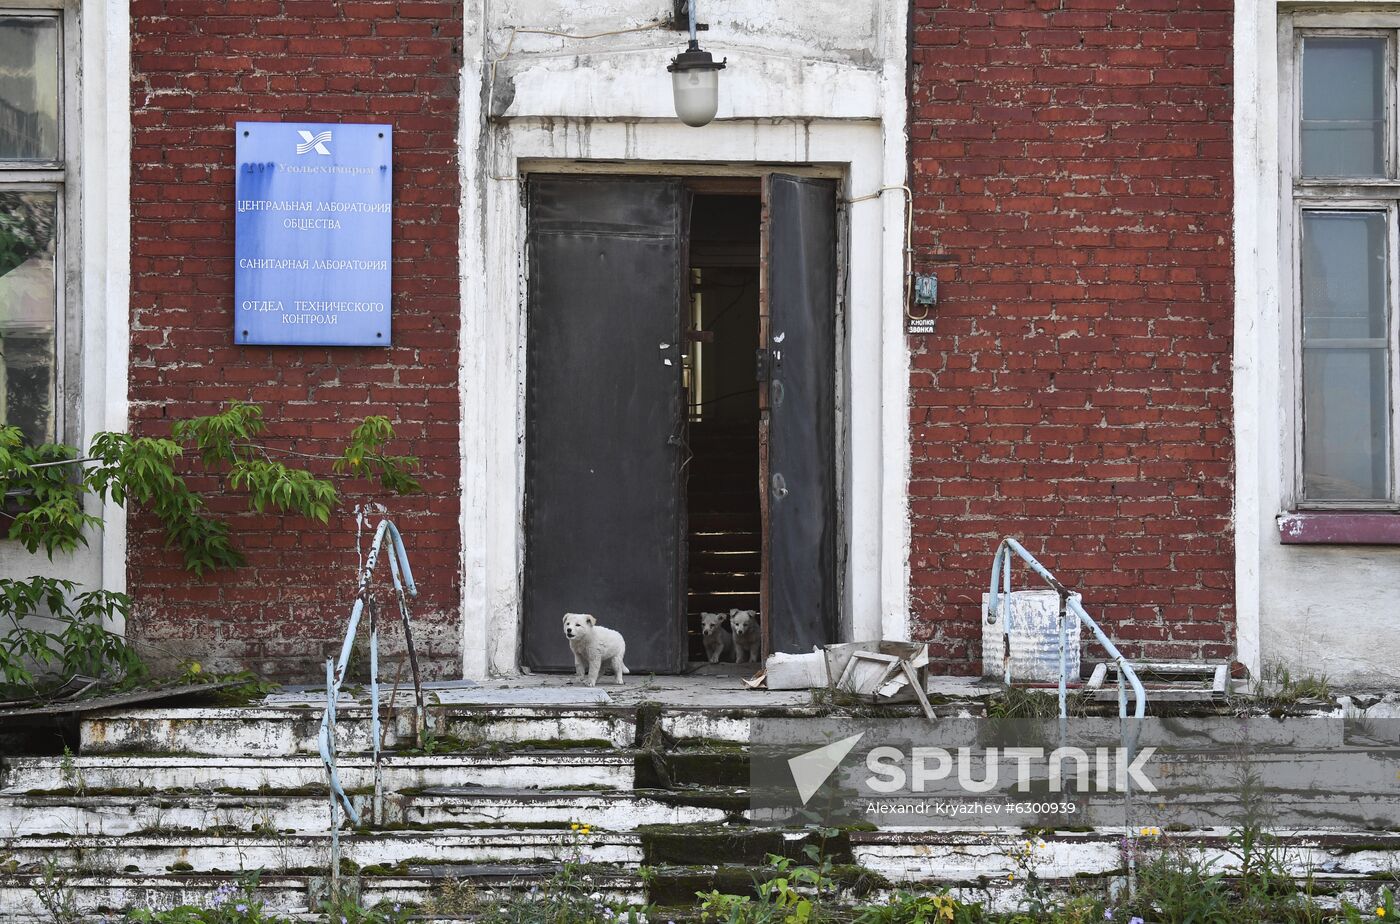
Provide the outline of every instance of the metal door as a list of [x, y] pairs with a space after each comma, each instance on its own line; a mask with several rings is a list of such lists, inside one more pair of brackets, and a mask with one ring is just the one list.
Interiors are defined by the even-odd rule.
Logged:
[[685, 658], [680, 556], [684, 526], [681, 477], [684, 413], [680, 374], [684, 190], [679, 180], [540, 176], [528, 181], [528, 284], [523, 661], [532, 668], [572, 670], [573, 662], [560, 622], [565, 612], [586, 612], [627, 637], [627, 666], [634, 672], [681, 670]]
[[836, 555], [838, 522], [835, 477], [836, 196], [835, 182], [775, 174], [764, 178], [762, 295], [760, 301], [760, 493], [764, 526], [763, 625], [767, 652], [805, 652], [834, 640], [836, 620]]

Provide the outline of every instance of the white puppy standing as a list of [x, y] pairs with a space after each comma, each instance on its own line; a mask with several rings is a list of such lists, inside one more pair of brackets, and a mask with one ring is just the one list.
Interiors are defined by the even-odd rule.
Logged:
[[595, 617], [589, 614], [568, 613], [563, 616], [564, 631], [574, 656], [577, 677], [584, 678], [586, 670], [587, 686], [595, 686], [601, 669], [605, 662], [616, 672], [616, 684], [623, 685], [623, 674], [628, 672], [623, 662], [626, 641], [618, 631], [597, 625]]
[[735, 664], [746, 661], [757, 662], [761, 661], [762, 636], [758, 612], [754, 610], [741, 610], [736, 608], [730, 611], [729, 622], [733, 632], [733, 641], [735, 652]]
[[727, 624], [729, 615], [721, 613], [701, 613], [702, 639], [709, 663], [715, 664], [733, 652], [733, 639]]

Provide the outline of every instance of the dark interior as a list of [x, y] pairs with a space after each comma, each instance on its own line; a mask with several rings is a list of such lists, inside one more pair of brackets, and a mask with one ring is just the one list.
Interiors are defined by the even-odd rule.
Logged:
[[691, 333], [685, 371], [685, 391], [689, 409], [687, 484], [688, 523], [687, 626], [690, 661], [707, 660], [699, 632], [701, 612], [726, 612], [732, 608], [758, 609], [761, 574], [761, 538], [759, 480], [759, 410], [755, 369], [759, 332], [760, 198], [756, 195], [696, 194], [691, 206], [689, 248], [690, 311], [687, 319]]

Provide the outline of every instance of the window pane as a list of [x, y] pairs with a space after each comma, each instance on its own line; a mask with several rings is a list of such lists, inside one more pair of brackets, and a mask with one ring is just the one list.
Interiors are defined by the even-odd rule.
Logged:
[[54, 442], [56, 435], [56, 332], [57, 307], [56, 240], [57, 193], [49, 191], [22, 192], [0, 191], [0, 422], [20, 427], [30, 443]]
[[59, 159], [59, 56], [58, 19], [50, 17], [0, 17], [0, 160], [34, 160], [55, 161]]
[[1387, 330], [1387, 308], [1386, 213], [1381, 211], [1332, 211], [1310, 210], [1303, 213], [1302, 255], [1303, 316], [1305, 341], [1344, 338], [1385, 338]]
[[1387, 40], [1377, 37], [1305, 37], [1303, 45], [1303, 61], [1301, 145], [1302, 175], [1318, 177], [1372, 177], [1385, 175], [1385, 99], [1384, 80]]
[[1303, 213], [1301, 278], [1303, 318], [1303, 459], [1305, 496], [1311, 500], [1372, 500], [1390, 497], [1390, 467], [1387, 215], [1383, 212], [1307, 211]]

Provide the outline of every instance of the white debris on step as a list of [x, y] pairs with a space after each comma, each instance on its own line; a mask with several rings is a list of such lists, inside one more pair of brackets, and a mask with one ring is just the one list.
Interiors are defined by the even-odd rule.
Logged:
[[827, 668], [825, 654], [819, 649], [815, 649], [811, 652], [804, 654], [776, 653], [770, 655], [765, 664], [766, 688], [772, 690], [782, 690], [820, 688], [828, 685]]
[[926, 693], [928, 682], [928, 659], [927, 644], [874, 640], [826, 646], [805, 654], [776, 653], [767, 658], [764, 671], [745, 683], [753, 690], [764, 686], [771, 690], [830, 688], [868, 699], [872, 703], [918, 702], [927, 716], [933, 719], [933, 712]]

